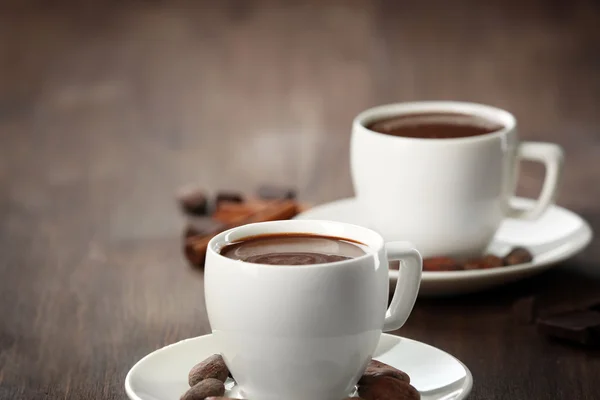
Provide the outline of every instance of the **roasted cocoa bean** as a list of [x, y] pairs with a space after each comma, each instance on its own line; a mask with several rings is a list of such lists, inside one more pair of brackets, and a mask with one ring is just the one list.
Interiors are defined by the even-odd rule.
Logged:
[[190, 370], [188, 378], [189, 385], [193, 386], [206, 379], [212, 378], [224, 382], [229, 375], [229, 371], [221, 355], [217, 354], [214, 354], [196, 365]]
[[503, 266], [503, 261], [500, 257], [493, 255], [490, 254], [485, 256], [482, 259], [483, 265], [487, 268], [495, 268]]
[[431, 257], [423, 260], [423, 271], [455, 271], [463, 269], [459, 262], [449, 257]]
[[481, 258], [472, 259], [465, 262], [464, 267], [465, 270], [484, 269], [495, 268], [503, 266], [503, 261], [501, 258], [494, 255], [487, 255]]
[[365, 400], [420, 400], [420, 394], [415, 388], [408, 383], [390, 376], [382, 376], [377, 378], [373, 378], [368, 384], [358, 386], [358, 392], [361, 398]]
[[242, 399], [237, 399], [225, 397], [212, 397], [212, 396], [205, 399], [206, 400], [244, 400]]
[[376, 378], [383, 376], [390, 376], [410, 384], [410, 377], [404, 372], [393, 367], [389, 365], [376, 360], [371, 360], [366, 369], [364, 373], [358, 383], [360, 385], [367, 385]]
[[212, 378], [208, 378], [201, 381], [195, 385], [190, 388], [185, 394], [181, 396], [180, 400], [203, 400], [209, 397], [219, 397], [224, 395], [225, 391], [225, 387], [223, 382], [217, 379]]
[[531, 262], [533, 260], [533, 256], [526, 248], [520, 247], [514, 247], [503, 259], [503, 264], [507, 266], [522, 264]]
[[195, 186], [186, 186], [179, 190], [176, 197], [181, 209], [185, 214], [201, 216], [209, 214], [209, 199], [206, 193], [202, 188]]

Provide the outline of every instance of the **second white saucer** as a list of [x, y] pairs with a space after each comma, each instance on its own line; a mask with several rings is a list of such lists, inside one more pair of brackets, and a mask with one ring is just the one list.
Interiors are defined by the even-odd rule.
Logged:
[[[507, 267], [479, 270], [440, 272], [423, 272], [419, 296], [436, 296], [461, 294], [483, 290], [529, 277], [547, 269], [583, 250], [592, 238], [592, 230], [586, 221], [578, 215], [564, 208], [555, 205], [550, 207], [542, 217], [533, 221], [516, 220], [510, 219], [505, 220], [495, 236], [488, 250], [494, 254], [505, 254], [511, 247], [524, 246], [534, 254], [534, 260], [529, 263]], [[347, 198], [311, 208], [295, 217], [299, 219], [311, 219], [330, 220], [351, 223], [367, 227], [371, 225], [368, 217], [360, 212], [355, 198]], [[536, 202], [523, 198], [513, 198], [511, 202], [516, 208], [528, 209]], [[397, 280], [398, 271], [392, 270], [389, 275], [392, 280]]]

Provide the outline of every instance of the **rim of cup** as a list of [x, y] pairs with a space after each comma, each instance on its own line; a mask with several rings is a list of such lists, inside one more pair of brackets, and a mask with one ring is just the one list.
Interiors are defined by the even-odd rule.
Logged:
[[[516, 119], [513, 114], [503, 109], [481, 103], [454, 101], [415, 101], [384, 104], [367, 109], [358, 114], [353, 121], [353, 130], [367, 133], [391, 140], [402, 140], [433, 144], [437, 145], [442, 144], [446, 145], [488, 140], [496, 138], [514, 130], [516, 126]], [[392, 117], [420, 113], [441, 113], [471, 115], [498, 123], [502, 128], [494, 132], [475, 136], [451, 138], [420, 138], [397, 136], [382, 133], [369, 129], [365, 126], [375, 121]]]
[[[281, 220], [279, 221], [272, 221], [252, 223], [232, 228], [214, 236], [208, 243], [207, 251], [218, 257], [234, 262], [244, 263], [242, 265], [263, 268], [278, 268], [282, 270], [295, 270], [299, 268], [331, 267], [342, 266], [349, 263], [359, 261], [371, 257], [377, 257], [379, 252], [386, 245], [382, 236], [371, 229], [358, 225], [334, 221], [322, 220]], [[222, 255], [220, 251], [225, 245], [241, 241], [258, 236], [274, 234], [289, 234], [296, 233], [330, 237], [357, 243], [366, 247], [365, 254], [357, 257], [339, 261], [306, 265], [275, 265], [247, 262], [231, 259]], [[363, 238], [359, 238], [346, 232], [344, 232], [348, 229], [363, 233]], [[325, 226], [340, 231], [339, 235], [325, 232]], [[323, 227], [322, 232], [310, 227], [315, 225]]]

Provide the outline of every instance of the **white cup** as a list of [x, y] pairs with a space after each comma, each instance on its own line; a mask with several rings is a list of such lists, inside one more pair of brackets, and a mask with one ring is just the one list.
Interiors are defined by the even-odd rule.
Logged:
[[[414, 305], [420, 283], [422, 264], [421, 256], [410, 243], [402, 242], [384, 243], [383, 238], [374, 231], [354, 225], [326, 221], [292, 220], [251, 224], [232, 229], [215, 236], [208, 244], [204, 278], [206, 306], [211, 327], [225, 361], [245, 397], [250, 399], [339, 400], [350, 394], [371, 358], [382, 332], [399, 329], [406, 321]], [[224, 257], [219, 252], [224, 245], [252, 236], [274, 233], [307, 233], [351, 239], [366, 244], [366, 254], [356, 258], [324, 264], [293, 266], [278, 266], [249, 263]], [[401, 260], [400, 277], [388, 309], [388, 260]]]
[[[351, 171], [354, 188], [361, 212], [365, 214], [372, 227], [387, 240], [407, 239], [414, 243], [424, 257], [439, 256], [476, 256], [485, 251], [504, 218], [534, 219], [539, 217], [554, 200], [562, 167], [563, 153], [557, 144], [534, 142], [519, 142], [516, 121], [510, 112], [489, 106], [462, 102], [442, 101], [402, 103], [380, 106], [362, 112], [354, 119], [351, 142]], [[428, 112], [457, 113], [479, 116], [502, 125], [502, 129], [492, 133], [469, 137], [442, 139], [400, 137], [379, 133], [365, 128], [372, 122], [390, 117]], [[542, 190], [534, 208], [527, 210], [512, 209], [509, 201], [516, 188], [520, 159], [541, 162], [545, 166], [546, 172]]]

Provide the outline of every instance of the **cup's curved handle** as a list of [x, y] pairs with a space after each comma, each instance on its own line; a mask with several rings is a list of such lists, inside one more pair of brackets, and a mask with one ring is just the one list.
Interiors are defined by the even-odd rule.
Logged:
[[536, 161], [544, 164], [546, 171], [542, 189], [537, 201], [533, 208], [524, 210], [511, 207], [508, 215], [512, 218], [532, 220], [540, 217], [554, 201], [559, 184], [563, 163], [563, 151], [561, 147], [553, 143], [535, 142], [522, 142], [517, 149], [517, 162], [522, 159], [527, 160]]
[[415, 303], [420, 286], [422, 270], [422, 258], [420, 254], [411, 243], [405, 242], [390, 242], [385, 244], [388, 261], [400, 260], [399, 274], [391, 303], [386, 313], [384, 324], [383, 331], [389, 331], [396, 330], [403, 326], [410, 314]]

